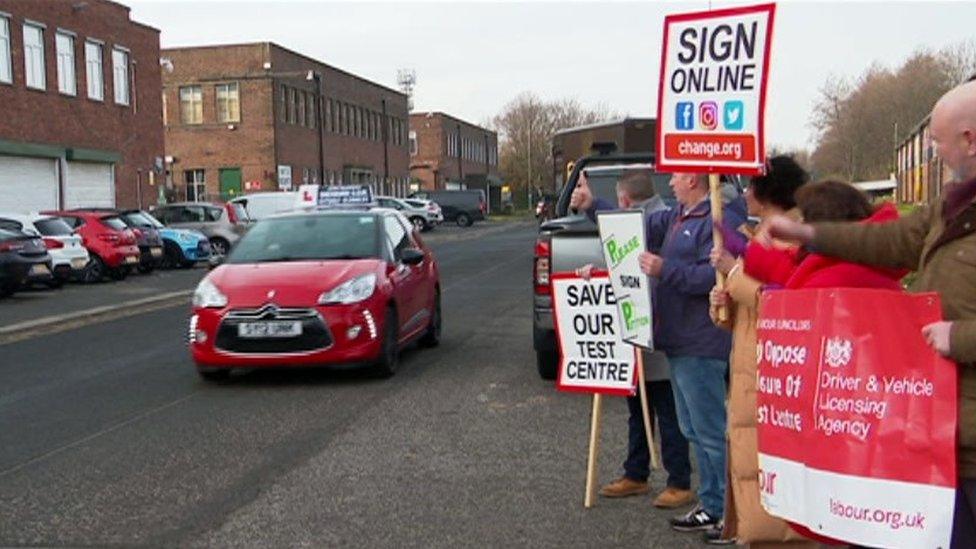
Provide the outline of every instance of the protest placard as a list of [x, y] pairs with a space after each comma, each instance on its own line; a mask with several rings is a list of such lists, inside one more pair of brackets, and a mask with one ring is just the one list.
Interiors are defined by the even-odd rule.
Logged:
[[644, 214], [641, 210], [599, 212], [597, 216], [602, 250], [616, 299], [621, 338], [626, 342], [653, 351], [653, 322], [650, 281], [649, 277], [641, 271], [638, 259], [640, 253], [647, 250]]
[[758, 335], [758, 413], [761, 504], [772, 514], [808, 528], [811, 532], [850, 543], [890, 547], [948, 547], [956, 482], [955, 438], [957, 415], [956, 365], [938, 355], [923, 339], [921, 327], [942, 318], [937, 294], [912, 295], [883, 290], [853, 289], [770, 291], [762, 296]]

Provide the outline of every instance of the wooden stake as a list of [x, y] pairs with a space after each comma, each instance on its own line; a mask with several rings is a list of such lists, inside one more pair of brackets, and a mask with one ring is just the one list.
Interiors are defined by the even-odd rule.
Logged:
[[[721, 194], [721, 183], [719, 174], [709, 174], [709, 183], [711, 206], [711, 215], [713, 223], [713, 244], [715, 249], [722, 250], [724, 247], [724, 242], [720, 227], [723, 217], [723, 204]], [[720, 322], [726, 322], [728, 319], [729, 312], [727, 307], [721, 307], [717, 311]], [[725, 275], [716, 270], [716, 284], [720, 287], [724, 287], [725, 283]]]
[[654, 470], [660, 469], [660, 462], [653, 436], [653, 426], [650, 420], [649, 407], [649, 402], [646, 387], [646, 378], [645, 367], [643, 358], [644, 352], [640, 349], [636, 349], [639, 380], [639, 391], [645, 432], [650, 454], [651, 465]]
[[602, 414], [602, 394], [594, 394], [593, 399], [593, 405], [591, 421], [591, 429], [586, 480], [586, 488], [584, 500], [584, 507], [587, 509], [593, 507], [597, 493], [597, 466]]

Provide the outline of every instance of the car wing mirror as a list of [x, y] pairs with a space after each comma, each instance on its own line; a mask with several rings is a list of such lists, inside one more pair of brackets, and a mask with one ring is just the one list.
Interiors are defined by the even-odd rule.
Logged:
[[425, 256], [423, 252], [416, 249], [408, 248], [403, 251], [401, 256], [401, 260], [404, 264], [409, 265], [418, 265], [424, 260]]

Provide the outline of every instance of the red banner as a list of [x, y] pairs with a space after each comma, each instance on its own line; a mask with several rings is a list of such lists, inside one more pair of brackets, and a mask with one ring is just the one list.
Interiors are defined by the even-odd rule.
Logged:
[[957, 380], [955, 364], [937, 355], [922, 338], [921, 327], [942, 318], [937, 294], [912, 295], [882, 290], [854, 289], [767, 291], [762, 297], [758, 336], [758, 403], [760, 478], [763, 505], [772, 514], [807, 527], [816, 533], [848, 542], [874, 546], [947, 547], [950, 535], [956, 473]]

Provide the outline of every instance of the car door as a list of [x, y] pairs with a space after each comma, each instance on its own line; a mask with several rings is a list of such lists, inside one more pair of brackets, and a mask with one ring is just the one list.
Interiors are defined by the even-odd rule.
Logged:
[[416, 246], [410, 235], [410, 230], [394, 215], [385, 215], [383, 219], [384, 230], [392, 259], [394, 268], [390, 276], [394, 289], [394, 298], [398, 306], [399, 328], [400, 339], [404, 339], [416, 333], [426, 325], [424, 291], [423, 285], [424, 279], [423, 270], [416, 266], [405, 265], [402, 261], [403, 250]]

